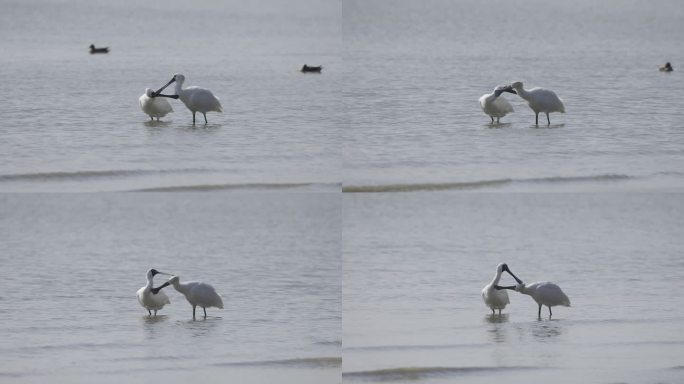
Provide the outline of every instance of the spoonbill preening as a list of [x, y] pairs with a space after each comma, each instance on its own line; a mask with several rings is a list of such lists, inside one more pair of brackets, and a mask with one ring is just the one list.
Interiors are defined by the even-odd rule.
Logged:
[[528, 90], [524, 90], [522, 82], [515, 82], [510, 85], [517, 93], [522, 98], [527, 101], [529, 106], [535, 113], [535, 124], [538, 125], [538, 116], [541, 111], [546, 114], [548, 124], [550, 125], [549, 113], [556, 112], [565, 113], [565, 108], [563, 102], [553, 91], [538, 87]]
[[153, 287], [153, 277], [158, 274], [169, 275], [169, 274], [157, 271], [156, 269], [149, 269], [146, 275], [147, 284], [137, 291], [137, 297], [139, 302], [142, 307], [148, 310], [149, 316], [152, 316], [152, 309], [154, 312], [154, 316], [156, 316], [158, 310], [162, 309], [166, 304], [170, 304], [170, 300], [164, 292], [160, 292]]
[[206, 113], [211, 111], [222, 112], [222, 107], [218, 98], [208, 89], [194, 86], [183, 88], [183, 84], [185, 80], [185, 76], [181, 74], [175, 74], [171, 80], [165, 85], [152, 94], [155, 96], [159, 95], [162, 91], [172, 83], [176, 81], [175, 92], [179, 97], [180, 99], [193, 114], [193, 124], [195, 124], [195, 115], [197, 111], [204, 115], [205, 123], [208, 123], [206, 116]]
[[184, 295], [193, 308], [193, 319], [195, 319], [195, 311], [197, 306], [203, 307], [204, 312], [204, 316], [206, 319], [206, 307], [215, 307], [223, 309], [223, 303], [221, 297], [216, 292], [213, 286], [206, 283], [193, 281], [180, 283], [179, 276], [172, 276], [168, 281], [153, 290], [158, 292], [163, 288], [169, 285], [173, 285], [176, 290]]
[[495, 288], [499, 283], [501, 276], [504, 271], [508, 272], [518, 283], [522, 283], [510, 270], [506, 263], [500, 263], [497, 267], [495, 275], [491, 282], [482, 289], [482, 296], [483, 300], [488, 307], [492, 310], [492, 314], [495, 314], [495, 309], [498, 309], [500, 315], [502, 311], [510, 301], [507, 292], [503, 290], [499, 290]]
[[152, 121], [156, 117], [158, 121], [159, 118], [164, 116], [173, 111], [173, 109], [168, 101], [161, 97], [178, 98], [178, 96], [172, 95], [163, 95], [161, 94], [154, 96], [152, 89], [146, 88], [145, 92], [139, 99], [140, 106], [143, 112], [149, 116]]
[[497, 119], [497, 124], [499, 123], [499, 119], [509, 113], [514, 111], [514, 110], [510, 103], [503, 97], [499, 97], [503, 92], [516, 93], [511, 86], [499, 86], [494, 89], [492, 93], [482, 95], [479, 99], [480, 106], [485, 114], [489, 115], [493, 125], [495, 116]]
[[570, 307], [570, 301], [566, 294], [561, 289], [558, 285], [550, 282], [537, 282], [529, 284], [520, 283], [515, 286], [495, 286], [495, 290], [508, 289], [513, 290], [531, 296], [539, 306], [538, 313], [538, 318], [541, 318], [541, 311], [542, 305], [546, 305], [549, 309], [549, 319], [551, 319], [552, 314], [551, 307], [560, 305]]

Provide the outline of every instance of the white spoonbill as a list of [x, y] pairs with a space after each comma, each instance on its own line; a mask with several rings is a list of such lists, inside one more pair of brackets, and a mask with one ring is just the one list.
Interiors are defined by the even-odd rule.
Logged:
[[541, 318], [541, 311], [542, 305], [546, 305], [549, 309], [549, 319], [551, 319], [552, 314], [551, 307], [560, 305], [570, 307], [570, 301], [566, 294], [561, 289], [558, 285], [550, 282], [537, 282], [529, 284], [520, 283], [515, 286], [508, 286], [502, 287], [497, 285], [495, 289], [510, 289], [531, 296], [539, 306], [538, 317]]
[[492, 93], [482, 95], [479, 99], [480, 106], [485, 114], [489, 115], [493, 125], [495, 116], [497, 119], [497, 124], [499, 123], [499, 119], [509, 113], [514, 111], [514, 110], [510, 103], [503, 97], [499, 97], [503, 92], [516, 93], [509, 85], [504, 87], [500, 86], [494, 89]]
[[154, 315], [157, 316], [157, 311], [163, 308], [165, 304], [170, 304], [170, 300], [164, 292], [160, 292], [153, 288], [153, 277], [158, 274], [169, 275], [169, 274], [157, 271], [156, 269], [149, 269], [146, 275], [147, 284], [137, 291], [137, 297], [139, 302], [142, 307], [148, 310], [149, 316], [152, 316], [152, 310], [154, 311]]
[[179, 280], [179, 276], [172, 276], [168, 281], [153, 290], [154, 291], [158, 291], [169, 285], [173, 285], [176, 290], [184, 295], [193, 308], [193, 319], [195, 319], [195, 314], [196, 306], [202, 307], [204, 311], [204, 316], [206, 319], [206, 307], [215, 307], [223, 309], [223, 303], [221, 298], [212, 286], [206, 283], [193, 281], [181, 283]]
[[527, 101], [529, 106], [535, 113], [535, 124], [538, 125], [538, 116], [541, 111], [546, 114], [548, 124], [550, 125], [549, 113], [556, 112], [565, 113], [565, 108], [563, 102], [553, 91], [538, 87], [528, 90], [524, 90], [522, 82], [515, 82], [510, 85], [517, 93], [522, 98]]
[[169, 102], [161, 97], [178, 98], [170, 95], [153, 95], [153, 90], [149, 88], [146, 88], [145, 92], [139, 99], [140, 107], [145, 114], [149, 115], [151, 120], [153, 120], [155, 116], [158, 119], [165, 116], [173, 110]]
[[193, 124], [195, 124], [195, 113], [200, 112], [204, 115], [205, 123], [207, 123], [206, 112], [213, 111], [218, 112], [222, 112], [222, 107], [219, 100], [209, 89], [193, 86], [185, 88], [182, 87], [185, 80], [184, 74], [175, 74], [171, 80], [165, 85], [154, 93], [155, 96], [159, 95], [162, 91], [172, 83], [176, 81], [175, 91], [180, 99], [193, 114]]
[[482, 289], [482, 297], [486, 305], [492, 310], [492, 314], [495, 314], [495, 309], [498, 309], [500, 315], [502, 310], [510, 303], [507, 291], [495, 289], [499, 282], [502, 274], [505, 271], [509, 273], [518, 283], [522, 283], [510, 270], [506, 263], [500, 263], [497, 267], [495, 276], [491, 282]]

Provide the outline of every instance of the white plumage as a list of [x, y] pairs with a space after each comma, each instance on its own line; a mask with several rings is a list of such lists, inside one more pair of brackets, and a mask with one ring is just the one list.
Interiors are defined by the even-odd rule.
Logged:
[[482, 289], [482, 297], [485, 304], [492, 310], [492, 314], [495, 314], [495, 310], [498, 310], [500, 315], [502, 310], [510, 303], [508, 295], [505, 290], [499, 290], [495, 288], [499, 282], [503, 271], [506, 271], [510, 274], [519, 282], [518, 278], [510, 271], [505, 263], [500, 263], [497, 267], [495, 275], [491, 282]]
[[213, 286], [206, 283], [193, 281], [181, 283], [178, 276], [172, 276], [167, 282], [158, 288], [159, 289], [170, 284], [173, 285], [176, 290], [184, 295], [193, 308], [193, 318], [195, 318], [195, 311], [197, 306], [203, 307], [204, 312], [204, 316], [206, 319], [206, 307], [216, 307], [222, 309], [224, 308], [222, 299], [216, 292]]
[[173, 78], [164, 86], [154, 93], [158, 94], [169, 85], [174, 82], [176, 82], [175, 91], [180, 99], [193, 114], [193, 125], [195, 122], [195, 113], [199, 112], [204, 115], [205, 123], [207, 123], [206, 113], [211, 111], [222, 112], [222, 107], [219, 100], [209, 89], [193, 86], [185, 88], [182, 88], [185, 78], [183, 74], [175, 74]]
[[159, 272], [154, 269], [149, 269], [146, 275], [147, 284], [137, 291], [137, 297], [140, 304], [143, 308], [147, 309], [150, 316], [152, 316], [152, 311], [154, 311], [154, 315], [156, 316], [158, 310], [162, 309], [166, 304], [170, 304], [170, 300], [164, 292], [157, 291], [153, 290], [153, 277], [157, 274], [167, 274], [165, 273]]
[[541, 111], [546, 114], [548, 124], [550, 125], [549, 113], [556, 112], [565, 113], [565, 108], [563, 102], [553, 91], [546, 89], [537, 87], [529, 90], [524, 90], [522, 82], [515, 82], [511, 84], [511, 86], [521, 98], [527, 101], [529, 106], [535, 113], [535, 124], [538, 124], [538, 116]]
[[504, 98], [500, 96], [502, 92], [509, 92], [513, 93], [509, 87], [506, 88], [498, 87], [494, 89], [492, 93], [482, 95], [479, 99], [480, 106], [485, 114], [489, 115], [493, 124], [495, 116], [497, 119], [496, 123], [499, 123], [499, 119], [509, 113], [513, 112], [514, 110], [510, 103]]
[[536, 283], [527, 284], [521, 283], [513, 287], [500, 287], [498, 288], [513, 289], [521, 293], [531, 296], [538, 305], [538, 317], [541, 318], [541, 311], [542, 305], [546, 305], [549, 309], [549, 320], [552, 315], [551, 307], [560, 305], [568, 307], [571, 305], [569, 299], [559, 286], [550, 282], [534, 282]]
[[139, 99], [140, 106], [142, 110], [145, 114], [149, 115], [152, 121], [155, 116], [159, 121], [159, 118], [167, 115], [168, 113], [173, 112], [173, 109], [169, 102], [166, 99], [158, 97], [153, 97], [152, 93], [153, 93], [152, 89], [146, 88], [145, 92]]

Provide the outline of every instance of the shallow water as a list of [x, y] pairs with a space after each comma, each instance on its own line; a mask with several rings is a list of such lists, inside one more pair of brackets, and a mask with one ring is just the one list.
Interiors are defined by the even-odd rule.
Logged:
[[[0, 381], [23, 382], [129, 382], [158, 381], [180, 383], [200, 379], [204, 382], [295, 383], [331, 383], [340, 382], [341, 313], [340, 202], [336, 194], [270, 194], [134, 193], [130, 194], [58, 195], [0, 195], [0, 238], [2, 243], [0, 293]], [[200, 280], [212, 284], [223, 297], [225, 309], [207, 308], [207, 319], [192, 320], [192, 309], [180, 293], [164, 288], [172, 302], [151, 318], [137, 302], [136, 291], [145, 284], [145, 272], [150, 268], [180, 275], [182, 280]], [[158, 275], [155, 286], [163, 281]]]
[[[66, 192], [134, 190], [163, 187], [260, 185], [257, 190], [290, 183], [322, 184], [325, 190], [338, 188], [340, 177], [339, 99], [340, 89], [340, 7], [338, 1], [263, 1], [256, 3], [240, 1], [146, 1], [60, 1], [1, 1], [0, 38], [0, 80], [5, 91], [0, 93], [0, 112], [3, 116], [0, 161], [0, 192]], [[160, 122], [153, 122], [140, 110], [138, 99], [147, 87], [158, 89], [176, 73], [184, 73], [187, 86], [206, 86], [220, 98], [224, 113], [208, 113], [209, 124], [192, 125], [192, 115], [180, 101], [171, 100], [174, 111]], [[304, 75], [298, 71], [304, 63], [325, 65], [321, 75]], [[89, 55], [89, 44], [111, 46], [108, 55]]]
[[[674, 383], [680, 381], [684, 343], [684, 302], [677, 292], [684, 275], [680, 252], [684, 244], [681, 234], [684, 223], [684, 201], [679, 194], [604, 193], [600, 194], [415, 194], [345, 195], [343, 222], [343, 376], [346, 382], [361, 381], [443, 383], [465, 380], [470, 383], [531, 382], [577, 383], [589, 378], [596, 383]], [[491, 281], [498, 263], [506, 261], [513, 272], [526, 283], [547, 280], [557, 283], [570, 298], [572, 307], [554, 307], [552, 321], [545, 306], [538, 321], [536, 303], [529, 297], [510, 291], [510, 302], [501, 315], [493, 315], [482, 301], [480, 290]], [[516, 282], [505, 273], [501, 281], [506, 286]]]
[[[681, 190], [684, 185], [684, 110], [674, 101], [683, 82], [682, 71], [663, 73], [656, 68], [667, 61], [683, 63], [682, 45], [684, 6], [677, 0], [641, 1], [511, 1], [385, 0], [347, 1], [343, 3], [344, 59], [343, 101], [350, 120], [344, 131], [344, 189], [352, 192], [370, 188], [391, 192], [404, 189], [435, 189], [511, 191]], [[554, 90], [564, 101], [567, 114], [551, 114], [551, 125], [534, 126], [534, 114], [523, 99], [511, 94], [503, 94], [516, 110], [494, 126], [479, 107], [478, 98], [499, 85], [518, 80], [523, 81], [526, 88], [543, 87]]]

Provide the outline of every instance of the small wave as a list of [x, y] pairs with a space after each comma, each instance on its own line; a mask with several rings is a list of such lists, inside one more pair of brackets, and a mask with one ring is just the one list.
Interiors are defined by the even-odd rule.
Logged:
[[213, 365], [218, 366], [259, 366], [263, 367], [274, 366], [302, 367], [311, 368], [321, 368], [340, 367], [342, 363], [342, 357], [313, 357], [311, 358], [301, 358], [277, 360], [255, 361], [219, 363]]
[[410, 381], [418, 380], [438, 376], [450, 376], [474, 373], [483, 372], [494, 372], [515, 370], [538, 369], [534, 367], [513, 366], [509, 367], [406, 367], [354, 372], [342, 372], [343, 378], [352, 379], [359, 379], [369, 381], [401, 381], [405, 380]]
[[374, 185], [344, 186], [341, 190], [346, 193], [365, 193], [398, 192], [441, 191], [439, 190], [462, 190], [481, 189], [504, 186], [516, 183], [560, 183], [620, 181], [633, 178], [632, 176], [617, 174], [602, 174], [604, 175], [561, 177], [551, 177], [520, 179], [509, 179], [511, 178], [474, 181], [470, 182], [427, 183], [415, 183]]
[[321, 187], [330, 187], [333, 185], [327, 184], [305, 183], [246, 183], [242, 184], [216, 184], [194, 185], [186, 185], [159, 187], [146, 188], [131, 190], [131, 192], [179, 192], [202, 191], [236, 190], [243, 189], [258, 189], [273, 190], [282, 189], [303, 188], [320, 186]]
[[474, 348], [481, 348], [490, 346], [490, 344], [482, 343], [476, 344], [449, 344], [427, 345], [387, 345], [365, 346], [344, 347], [344, 351], [383, 351], [406, 350], [436, 350], [451, 349]]
[[220, 171], [204, 169], [190, 169], [145, 170], [113, 170], [91, 171], [63, 172], [30, 173], [22, 174], [12, 174], [0, 175], [0, 182], [7, 181], [45, 181], [43, 180], [55, 181], [73, 179], [82, 179], [103, 178], [122, 177], [143, 176], [161, 174], [205, 173], [220, 172]]

